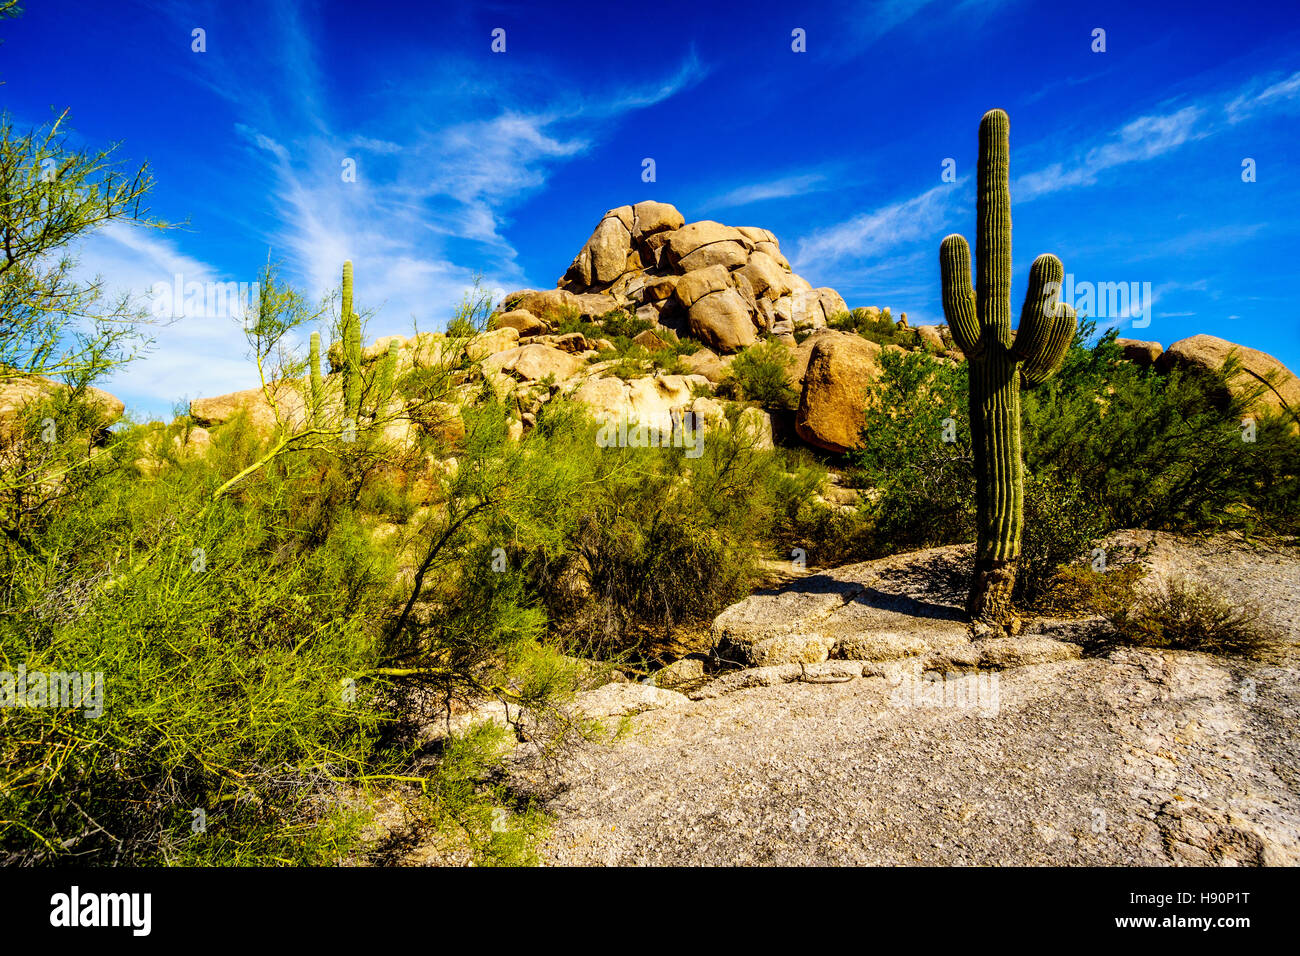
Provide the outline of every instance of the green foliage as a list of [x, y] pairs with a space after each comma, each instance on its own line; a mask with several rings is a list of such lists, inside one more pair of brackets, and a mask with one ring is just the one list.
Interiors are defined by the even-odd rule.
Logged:
[[828, 320], [829, 327], [840, 331], [853, 332], [868, 340], [883, 346], [890, 345], [897, 345], [904, 348], [919, 348], [922, 344], [918, 333], [913, 329], [895, 324], [887, 308], [881, 312], [859, 307], [848, 312], [840, 313]]
[[[1252, 533], [1297, 534], [1300, 530], [1300, 440], [1284, 417], [1250, 412], [1251, 391], [1229, 396], [1226, 384], [1233, 367], [1214, 373], [1172, 370], [1166, 376], [1123, 360], [1110, 331], [1091, 349], [1081, 343], [1092, 334], [1092, 324], [1084, 323], [1056, 378], [1024, 398], [1022, 411], [1028, 437], [1025, 448], [1029, 470], [1044, 476], [1062, 476], [1077, 481], [1106, 513], [1108, 526], [1172, 530], [1236, 528]], [[1255, 441], [1243, 441], [1242, 421], [1249, 415], [1256, 420]]]
[[1136, 600], [1135, 585], [1146, 572], [1140, 563], [1132, 561], [1110, 566], [1103, 571], [1094, 570], [1089, 563], [1077, 562], [1064, 564], [1056, 571], [1045, 592], [1036, 603], [1036, 609], [1054, 614], [1111, 615], [1131, 605]]
[[[1027, 469], [1024, 497], [1025, 525], [1016, 600], [1026, 606], [1041, 604], [1055, 568], [1080, 556], [1096, 538], [1113, 529], [1138, 527], [1184, 532], [1233, 528], [1249, 533], [1294, 534], [1300, 531], [1300, 441], [1284, 418], [1257, 413], [1255, 442], [1243, 442], [1242, 423], [1250, 393], [1228, 398], [1225, 381], [1232, 372], [1159, 374], [1122, 360], [1111, 331], [1089, 346], [1095, 327], [1084, 321], [1055, 376], [1039, 389], [1023, 393], [1024, 451]], [[946, 365], [922, 353], [883, 352], [881, 375], [870, 391], [861, 447], [850, 455], [856, 483], [870, 490], [864, 516], [871, 533], [856, 537], [863, 556], [974, 539], [970, 434], [966, 416], [969, 364]], [[955, 441], [943, 441], [947, 418], [955, 427]]]
[[92, 382], [135, 355], [147, 343], [140, 327], [149, 314], [127, 295], [109, 298], [104, 283], [85, 276], [77, 257], [78, 243], [106, 225], [121, 224], [160, 228], [166, 225], [151, 218], [144, 203], [154, 184], [148, 165], [127, 166], [117, 157], [117, 147], [101, 150], [71, 147], [65, 112], [51, 126], [19, 132], [8, 113], [0, 115], [0, 243], [5, 255], [0, 274], [0, 385], [9, 378], [32, 374], [63, 377], [79, 385]]
[[924, 353], [883, 351], [880, 356], [881, 374], [870, 389], [860, 447], [848, 455], [856, 470], [855, 481], [877, 492], [868, 510], [872, 528], [870, 553], [879, 554], [971, 540], [974, 535], [974, 479], [969, 425], [966, 418], [968, 379], [965, 366], [939, 363]]
[[560, 550], [533, 566], [534, 586], [543, 599], [557, 633], [575, 648], [591, 653], [618, 653], [636, 645], [640, 635], [670, 636], [678, 628], [700, 626], [753, 585], [759, 556], [776, 548], [779, 509], [792, 503], [781, 494], [789, 489], [776, 452], [756, 450], [752, 433], [733, 425], [709, 431], [696, 458], [679, 448], [599, 447], [595, 428], [569, 403], [551, 400], [534, 431], [552, 456], [577, 470], [570, 478], [582, 491]]
[[1077, 483], [1052, 477], [1042, 477], [1031, 474], [1026, 477], [1024, 495], [1025, 525], [1022, 538], [1022, 547], [1013, 594], [1014, 601], [1020, 607], [1038, 607], [1053, 587], [1058, 570], [1085, 555], [1093, 544], [1107, 529], [1104, 513]]
[[726, 376], [719, 386], [719, 395], [754, 402], [764, 408], [774, 410], [783, 409], [790, 410], [797, 406], [799, 396], [791, 384], [788, 370], [794, 365], [794, 358], [791, 350], [781, 343], [773, 340], [768, 340], [753, 345], [737, 354], [731, 362]]

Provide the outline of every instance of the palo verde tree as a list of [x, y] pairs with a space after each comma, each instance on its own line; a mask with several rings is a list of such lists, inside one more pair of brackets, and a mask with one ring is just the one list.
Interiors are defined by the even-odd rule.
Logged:
[[1021, 445], [1020, 388], [1037, 386], [1056, 373], [1078, 327], [1074, 309], [1058, 300], [1064, 268], [1057, 257], [1044, 253], [1033, 262], [1018, 330], [1013, 334], [1010, 323], [1011, 223], [1009, 185], [1009, 120], [1006, 112], [996, 108], [983, 115], [979, 131], [977, 218], [977, 281], [972, 289], [969, 245], [961, 235], [951, 234], [942, 241], [940, 253], [944, 311], [954, 339], [970, 363], [969, 409], [977, 488], [977, 556], [967, 607], [973, 619], [1000, 627], [1014, 627], [1016, 619], [1011, 603], [1023, 528], [1023, 459]]

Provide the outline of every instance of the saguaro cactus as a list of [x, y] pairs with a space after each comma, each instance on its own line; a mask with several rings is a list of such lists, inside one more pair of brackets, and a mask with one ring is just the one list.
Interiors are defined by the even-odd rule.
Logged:
[[381, 362], [377, 376], [374, 401], [375, 405], [374, 414], [380, 417], [384, 412], [383, 404], [389, 401], [393, 388], [398, 362], [399, 345], [396, 339], [389, 340], [388, 349]]
[[359, 419], [361, 398], [363, 389], [362, 378], [361, 340], [360, 317], [353, 310], [353, 263], [349, 260], [344, 262], [342, 278], [341, 325], [343, 354], [343, 394], [345, 413], [354, 423]]
[[310, 336], [309, 356], [311, 413], [314, 420], [319, 417], [323, 402], [323, 389], [321, 371], [320, 342], [320, 332], [312, 332]]
[[1039, 256], [1032, 265], [1019, 327], [1013, 337], [1010, 322], [1011, 225], [1009, 183], [1009, 118], [997, 108], [986, 113], [980, 123], [977, 210], [977, 281], [972, 290], [969, 246], [960, 234], [944, 238], [940, 252], [944, 310], [953, 338], [968, 359], [970, 378], [969, 406], [977, 486], [977, 554], [968, 607], [973, 619], [1004, 627], [1015, 625], [1011, 602], [1023, 527], [1023, 465], [1020, 436], [1020, 388], [1039, 385], [1057, 371], [1078, 325], [1073, 308], [1058, 299], [1064, 269], [1059, 259], [1049, 254]]

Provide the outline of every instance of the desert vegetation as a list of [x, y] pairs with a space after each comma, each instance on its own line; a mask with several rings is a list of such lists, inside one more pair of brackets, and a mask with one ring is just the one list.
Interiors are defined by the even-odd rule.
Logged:
[[[43, 705], [0, 709], [0, 861], [11, 863], [282, 865], [383, 862], [394, 833], [375, 820], [400, 805], [401, 831], [434, 837], [476, 863], [530, 863], [547, 821], [538, 806], [506, 785], [502, 762], [518, 738], [547, 756], [607, 730], [569, 706], [578, 693], [617, 674], [641, 680], [681, 657], [707, 658], [713, 619], [774, 575], [977, 541], [981, 575], [1014, 558], [992, 616], [1060, 611], [1104, 615], [1122, 637], [1141, 646], [1252, 654], [1264, 639], [1252, 614], [1188, 583], [1138, 595], [1132, 566], [1097, 573], [1092, 552], [1109, 532], [1132, 527], [1192, 534], [1228, 530], [1290, 544], [1300, 532], [1300, 435], [1288, 409], [1262, 405], [1269, 383], [1240, 384], [1240, 362], [1161, 368], [1132, 361], [1114, 333], [1044, 305], [1062, 267], [1052, 256], [1036, 261], [1017, 344], [1010, 344], [1008, 290], [981, 279], [978, 321], [965, 242], [943, 245], [953, 327], [912, 328], [876, 307], [853, 308], [793, 274], [769, 231], [689, 223], [663, 202], [611, 210], [555, 290], [492, 298], [476, 287], [442, 329], [366, 341], [369, 313], [354, 299], [352, 263], [340, 263], [340, 286], [316, 302], [268, 260], [245, 336], [259, 385], [249, 393], [195, 401], [168, 422], [133, 420], [96, 383], [129, 364], [150, 331], [141, 304], [78, 277], [74, 243], [106, 224], [163, 229], [144, 206], [153, 185], [148, 166], [122, 167], [112, 153], [70, 149], [61, 123], [27, 132], [0, 126], [0, 384], [6, 400], [0, 435], [0, 672], [104, 676], [101, 714]], [[428, 730], [490, 701], [513, 717], [432, 737]], [[602, 440], [633, 409], [674, 441]], [[980, 201], [981, 226], [1004, 213], [1005, 166]], [[815, 407], [827, 381], [848, 413]], [[994, 513], [997, 496], [1015, 500], [1014, 514]]]

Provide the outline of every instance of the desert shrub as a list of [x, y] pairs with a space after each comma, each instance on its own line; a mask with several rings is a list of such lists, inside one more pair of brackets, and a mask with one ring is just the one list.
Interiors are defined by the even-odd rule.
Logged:
[[1141, 646], [1167, 649], [1188, 650], [1258, 659], [1267, 657], [1277, 638], [1262, 621], [1258, 608], [1237, 606], [1212, 587], [1188, 577], [1173, 577], [1141, 596], [1137, 602], [1112, 611], [1108, 617], [1123, 641]]
[[1135, 599], [1135, 586], [1145, 573], [1145, 569], [1135, 561], [1111, 566], [1103, 570], [1097, 570], [1088, 562], [1065, 563], [1058, 568], [1036, 604], [1035, 609], [1055, 614], [1112, 615], [1131, 605]]
[[717, 428], [704, 435], [698, 458], [679, 448], [599, 447], [595, 426], [573, 405], [555, 399], [545, 407], [536, 430], [553, 457], [565, 459], [580, 471], [573, 477], [584, 493], [575, 504], [565, 540], [554, 553], [532, 563], [533, 586], [548, 610], [555, 633], [571, 647], [589, 654], [621, 653], [633, 649], [644, 635], [670, 636], [679, 628], [699, 626], [748, 592], [755, 577], [759, 557], [771, 550], [783, 470], [776, 452], [757, 449], [752, 435], [744, 428]]
[[599, 316], [599, 324], [605, 333], [606, 337], [623, 338], [630, 339], [644, 331], [652, 329], [654, 325], [650, 321], [638, 318], [634, 315], [621, 309], [615, 309]]
[[[1123, 526], [1185, 531], [1234, 527], [1249, 532], [1293, 534], [1300, 528], [1300, 440], [1284, 417], [1257, 413], [1255, 442], [1241, 440], [1251, 394], [1230, 395], [1225, 380], [1234, 372], [1158, 374], [1121, 360], [1113, 332], [1088, 345], [1094, 326], [1084, 321], [1059, 373], [1039, 388], [1022, 392], [1022, 437], [1027, 475], [1023, 581], [1018, 598], [1031, 605], [1051, 576], [1052, 561], [1073, 559], [1090, 538]], [[947, 366], [922, 353], [881, 353], [881, 374], [869, 392], [861, 447], [849, 455], [857, 484], [872, 489], [873, 552], [877, 553], [974, 539], [974, 481], [967, 410], [968, 371], [965, 362]]]
[[554, 323], [557, 333], [566, 334], [578, 331], [591, 341], [600, 338], [605, 338], [611, 341], [620, 352], [624, 352], [630, 347], [631, 339], [644, 331], [655, 329], [654, 323], [637, 317], [622, 309], [614, 309], [597, 317], [595, 321], [580, 316], [576, 311], [569, 315], [563, 317]]
[[871, 551], [876, 554], [973, 540], [975, 505], [973, 464], [969, 428], [965, 425], [967, 380], [964, 367], [941, 364], [923, 353], [881, 352], [881, 374], [869, 391], [860, 447], [849, 454], [855, 483], [875, 490], [868, 512], [873, 526]]
[[717, 390], [722, 396], [756, 403], [766, 409], [792, 409], [797, 405], [798, 395], [790, 383], [788, 369], [795, 363], [791, 350], [779, 342], [768, 340], [749, 347], [737, 354], [729, 366], [725, 377]]
[[[319, 548], [295, 553], [266, 511], [232, 499], [205, 509], [207, 475], [198, 467], [165, 470], [157, 480], [141, 481], [122, 469], [97, 482], [93, 494], [54, 514], [40, 536], [42, 547], [63, 556], [59, 562], [21, 566], [7, 589], [0, 639], [0, 670], [103, 672], [103, 716], [88, 719], [78, 710], [10, 706], [0, 716], [0, 856], [16, 863], [68, 859], [102, 863], [254, 862], [316, 863], [333, 861], [352, 847], [356, 821], [329, 799], [336, 778], [385, 761], [373, 751], [382, 718], [363, 687], [354, 703], [344, 699], [343, 686], [370, 661], [374, 642], [365, 621], [373, 612], [381, 556], [367, 552], [356, 528], [339, 522]], [[202, 832], [194, 832], [197, 810], [206, 816]]]
[[1026, 475], [1024, 487], [1024, 521], [1021, 556], [1018, 564], [1013, 599], [1021, 607], [1037, 607], [1049, 591], [1059, 569], [1081, 558], [1105, 531], [1105, 516], [1075, 482]]
[[917, 348], [922, 344], [918, 334], [914, 329], [896, 325], [887, 309], [873, 315], [863, 308], [858, 308], [848, 312], [840, 313], [828, 320], [828, 325], [833, 329], [855, 333], [868, 340], [883, 346], [888, 345], [896, 345], [906, 348]]
[[[414, 519], [399, 470], [363, 435], [351, 444], [324, 445], [272, 458], [222, 496], [229, 477], [264, 459], [270, 439], [236, 418], [214, 432], [212, 448], [202, 459], [171, 453], [142, 473], [129, 465], [140, 456], [170, 449], [175, 427], [127, 428], [40, 512], [3, 551], [6, 572], [0, 583], [0, 672], [104, 672], [104, 714], [90, 719], [78, 709], [6, 706], [0, 712], [0, 860], [13, 863], [319, 864], [362, 853], [365, 815], [347, 795], [404, 779], [414, 788], [407, 806], [415, 826], [454, 833], [478, 862], [525, 859], [538, 830], [535, 811], [509, 803], [496, 783], [501, 754], [487, 747], [448, 745], [448, 757], [416, 766], [417, 727], [436, 709], [488, 696], [507, 700], [538, 715], [537, 740], [558, 742], [573, 729], [548, 716], [578, 685], [576, 670], [544, 643], [547, 620], [518, 565], [497, 570], [496, 553], [554, 550], [572, 510], [563, 503], [579, 491], [559, 462], [528, 442], [508, 442], [504, 409], [491, 404], [468, 418], [459, 467], [439, 491], [440, 506], [410, 522], [408, 551], [377, 544], [366, 528], [378, 512]], [[398, 561], [415, 561], [426, 586], [412, 588], [396, 574]], [[415, 618], [398, 623], [408, 599], [417, 605]], [[506, 829], [482, 826], [504, 810]]]
[[1300, 440], [1284, 417], [1257, 413], [1256, 441], [1243, 441], [1242, 420], [1247, 417], [1251, 393], [1230, 396], [1226, 384], [1234, 369], [1211, 373], [1174, 370], [1165, 376], [1122, 360], [1111, 331], [1090, 347], [1084, 344], [1093, 327], [1085, 322], [1059, 373], [1043, 385], [1022, 395], [1024, 448], [1029, 469], [1042, 477], [1061, 476], [1078, 482], [1106, 515], [1110, 527], [1139, 527], [1177, 531], [1231, 527], [1291, 535], [1300, 528]]

